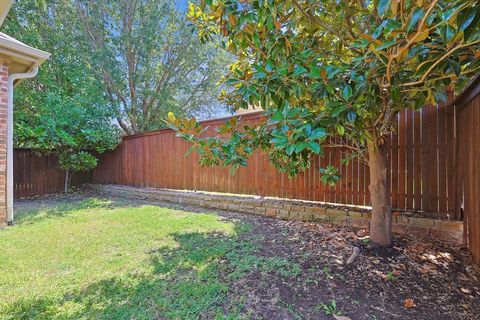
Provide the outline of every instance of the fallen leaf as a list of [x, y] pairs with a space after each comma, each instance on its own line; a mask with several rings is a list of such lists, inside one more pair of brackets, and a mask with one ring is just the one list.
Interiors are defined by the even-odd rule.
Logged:
[[413, 299], [409, 298], [407, 299], [405, 299], [403, 304], [405, 308], [411, 308], [415, 307], [415, 304]]
[[471, 293], [471, 290], [465, 288], [461, 288], [460, 291], [464, 293], [469, 294]]
[[362, 230], [357, 231], [356, 235], [359, 237], [364, 237], [369, 234], [368, 230], [364, 229], [360, 229]]
[[333, 317], [337, 320], [351, 320], [351, 318], [345, 316], [333, 315]]

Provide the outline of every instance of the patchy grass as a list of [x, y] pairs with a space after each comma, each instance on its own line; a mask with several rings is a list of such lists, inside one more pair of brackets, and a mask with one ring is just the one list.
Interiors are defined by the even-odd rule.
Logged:
[[[157, 317], [191, 319], [199, 317], [225, 319], [238, 316], [242, 306], [225, 304], [225, 294], [231, 281], [242, 277], [253, 268], [286, 276], [296, 276], [300, 271], [300, 267], [282, 258], [269, 258], [256, 256], [257, 247], [252, 238], [238, 239], [239, 235], [249, 232], [249, 225], [221, 220], [217, 215], [191, 212], [150, 205], [133, 205], [94, 198], [36, 206], [20, 206], [17, 215], [17, 226], [0, 231], [0, 259], [1, 263], [0, 282], [0, 317], [8, 319], [61, 319], [65, 318], [150, 319]], [[225, 258], [230, 262], [226, 273]]]
[[[396, 238], [395, 247], [381, 251], [364, 242], [352, 230], [332, 226], [298, 222], [288, 222], [252, 215], [202, 209], [119, 199], [104, 199], [92, 194], [21, 201], [17, 209], [17, 225], [0, 231], [0, 319], [330, 319], [341, 314], [353, 319], [477, 319], [480, 314], [480, 292], [477, 273], [473, 270], [467, 253], [443, 244], [411, 238]], [[360, 247], [361, 253], [352, 267], [344, 265], [354, 245]], [[414, 302], [414, 308], [404, 308], [404, 301], [411, 298]]]
[[77, 318], [81, 317], [128, 318], [132, 317], [149, 319], [160, 313], [172, 318], [193, 316], [208, 311], [221, 297], [226, 285], [218, 280], [216, 260], [225, 255], [238, 231], [233, 223], [220, 221], [216, 215], [200, 214], [147, 205], [132, 207], [92, 198], [71, 203], [36, 209], [19, 210], [18, 214], [20, 223], [16, 226], [0, 232], [2, 271], [0, 275], [0, 299], [2, 316], [13, 319], [26, 318]]

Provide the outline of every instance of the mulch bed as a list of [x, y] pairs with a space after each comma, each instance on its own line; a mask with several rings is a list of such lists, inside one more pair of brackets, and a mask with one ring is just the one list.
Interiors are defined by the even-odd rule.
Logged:
[[[247, 309], [260, 318], [271, 319], [291, 319], [297, 317], [301, 319], [332, 319], [332, 316], [326, 316], [323, 309], [318, 311], [319, 301], [328, 304], [335, 299], [338, 310], [351, 319], [480, 319], [480, 285], [478, 268], [474, 266], [467, 250], [437, 241], [396, 235], [393, 248], [378, 248], [369, 243], [362, 231], [324, 224], [284, 221], [256, 216], [240, 214], [222, 213], [230, 218], [235, 218], [247, 222], [253, 226], [252, 233], [260, 238], [262, 255], [268, 257], [284, 257], [299, 264], [303, 271], [300, 276], [287, 280], [267, 274], [253, 273], [237, 287], [239, 291], [248, 291]], [[350, 266], [345, 263], [351, 255], [354, 247], [358, 247], [361, 252]], [[242, 294], [234, 289], [230, 294], [235, 295]]]

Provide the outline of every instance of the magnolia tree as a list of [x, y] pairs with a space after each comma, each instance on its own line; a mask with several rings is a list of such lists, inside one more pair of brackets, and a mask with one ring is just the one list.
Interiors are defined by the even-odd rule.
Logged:
[[[395, 129], [395, 120], [399, 112], [405, 109], [418, 109], [427, 104], [444, 102], [447, 88], [458, 90], [466, 84], [480, 68], [480, 34], [479, 30], [480, 8], [476, 0], [357, 0], [353, 1], [311, 0], [206, 0], [197, 5], [190, 5], [189, 16], [196, 26], [203, 41], [221, 41], [225, 48], [238, 58], [224, 79], [231, 89], [221, 95], [223, 100], [237, 109], [259, 106], [265, 111], [265, 120], [252, 126], [240, 126], [242, 120], [232, 119], [220, 128], [217, 136], [205, 137], [204, 128], [193, 119], [178, 119], [171, 113], [168, 120], [183, 138], [193, 143], [192, 149], [198, 151], [202, 165], [230, 165], [233, 169], [246, 165], [248, 158], [256, 148], [268, 152], [271, 162], [280, 170], [293, 176], [309, 167], [312, 157], [322, 153], [325, 146], [337, 147], [337, 140], [346, 142], [351, 151], [350, 157], [359, 157], [369, 164], [371, 203], [373, 210], [370, 228], [371, 241], [379, 245], [386, 246], [391, 244], [391, 198], [388, 179], [385, 140]], [[337, 171], [334, 167], [321, 168], [324, 183], [334, 183], [337, 179]]]

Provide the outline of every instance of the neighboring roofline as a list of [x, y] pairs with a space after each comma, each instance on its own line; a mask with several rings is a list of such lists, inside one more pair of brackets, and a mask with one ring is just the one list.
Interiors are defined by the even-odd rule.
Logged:
[[12, 5], [13, 5], [14, 0], [7, 0], [3, 0], [4, 3], [6, 1], [5, 6], [6, 6], [3, 12], [0, 13], [0, 26], [2, 26], [10, 10]]

